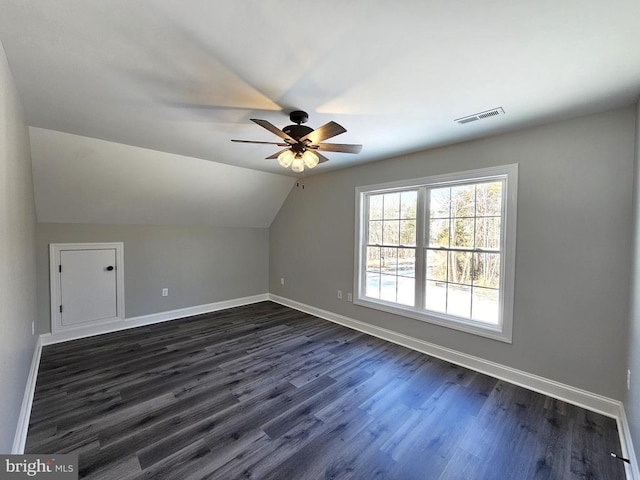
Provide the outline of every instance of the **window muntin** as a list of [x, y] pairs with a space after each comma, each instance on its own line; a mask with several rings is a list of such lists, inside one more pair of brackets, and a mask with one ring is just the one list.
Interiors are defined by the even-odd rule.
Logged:
[[358, 205], [356, 291], [355, 303], [477, 333], [510, 342], [512, 316], [515, 249], [515, 220], [517, 177], [517, 164], [391, 184], [357, 188]]

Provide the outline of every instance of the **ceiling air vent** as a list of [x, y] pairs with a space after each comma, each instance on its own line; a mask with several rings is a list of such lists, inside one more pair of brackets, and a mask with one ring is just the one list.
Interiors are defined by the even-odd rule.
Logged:
[[502, 107], [492, 109], [467, 116], [456, 119], [454, 121], [460, 124], [464, 124], [491, 117], [506, 113]]

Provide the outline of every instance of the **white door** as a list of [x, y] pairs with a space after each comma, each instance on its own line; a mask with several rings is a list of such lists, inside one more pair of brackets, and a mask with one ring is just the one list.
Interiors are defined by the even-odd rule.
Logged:
[[51, 295], [52, 329], [54, 333], [72, 329], [76, 330], [95, 326], [105, 323], [124, 320], [122, 289], [122, 243], [111, 243], [107, 244], [54, 244], [50, 245], [51, 269]]
[[60, 258], [61, 312], [61, 325], [66, 326], [82, 323], [114, 318], [117, 314], [116, 277], [116, 256], [115, 249], [107, 249], [103, 250], [62, 250]]

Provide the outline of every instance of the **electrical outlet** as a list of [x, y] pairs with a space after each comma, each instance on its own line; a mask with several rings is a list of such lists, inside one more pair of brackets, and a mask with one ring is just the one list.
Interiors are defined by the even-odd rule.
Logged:
[[31, 326], [32, 336], [35, 335], [35, 323], [36, 322], [32, 321]]
[[337, 297], [338, 299], [342, 299], [343, 297], [342, 290], [338, 290], [337, 293]]
[[281, 277], [280, 280], [280, 284], [284, 286], [285, 285], [285, 281], [284, 277]]
[[627, 371], [627, 377], [626, 381], [627, 385], [627, 390], [630, 390], [631, 382], [631, 371], [629, 368]]
[[353, 297], [352, 293], [349, 292], [347, 295], [347, 299], [350, 303], [351, 302], [353, 301]]
[[163, 288], [162, 291], [162, 295], [163, 297], [167, 297], [169, 293], [168, 288]]

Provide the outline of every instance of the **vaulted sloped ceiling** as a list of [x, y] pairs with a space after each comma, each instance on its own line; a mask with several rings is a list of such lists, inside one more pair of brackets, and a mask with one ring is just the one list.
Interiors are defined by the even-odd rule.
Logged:
[[[636, 102], [640, 91], [640, 3], [636, 0], [462, 0], [451, 2], [436, 0], [325, 0], [319, 3], [276, 0], [90, 0], [0, 0], [0, 36], [30, 126], [280, 175], [293, 175], [265, 157], [277, 151], [269, 146], [231, 143], [231, 138], [272, 141], [275, 137], [249, 120], [258, 117], [284, 128], [291, 110], [304, 109], [310, 114], [309, 126], [316, 127], [334, 119], [349, 131], [334, 140], [339, 143], [357, 143], [365, 145], [360, 155], [328, 154], [329, 160], [307, 175], [621, 106]], [[459, 125], [455, 119], [501, 106], [505, 114]], [[248, 203], [257, 187], [250, 180], [233, 183]], [[198, 163], [185, 161], [183, 175], [197, 176]], [[212, 191], [226, 189], [223, 179], [209, 179]], [[44, 178], [35, 188], [54, 188]]]
[[219, 163], [43, 129], [31, 127], [30, 133], [37, 218], [39, 222], [74, 223], [177, 225], [203, 225], [233, 227], [269, 227], [294, 183], [293, 178]]

